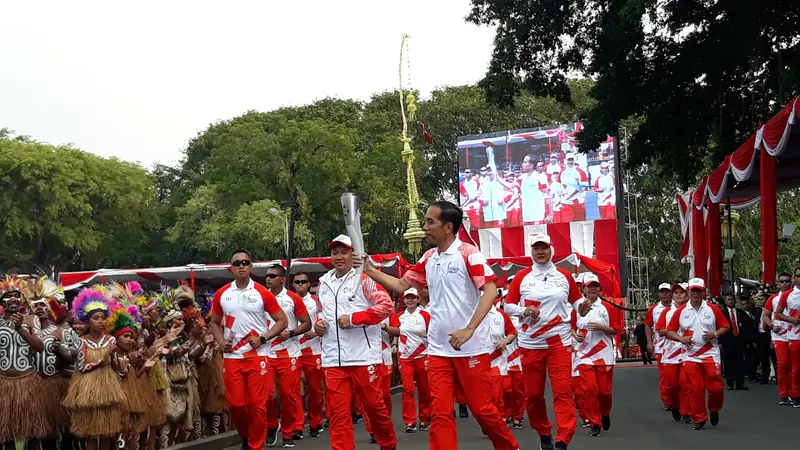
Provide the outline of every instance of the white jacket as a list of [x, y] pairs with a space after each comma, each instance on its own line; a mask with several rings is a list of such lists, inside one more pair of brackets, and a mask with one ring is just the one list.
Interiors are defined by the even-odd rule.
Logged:
[[[393, 312], [393, 303], [387, 292], [370, 278], [362, 274], [360, 281], [353, 269], [341, 278], [336, 277], [335, 270], [331, 270], [320, 278], [318, 292], [318, 296], [322, 309], [320, 317], [328, 325], [322, 337], [322, 367], [368, 366], [382, 364], [381, 345], [381, 331], [379, 324]], [[343, 329], [338, 326], [338, 318], [343, 315], [350, 315], [351, 328]]]

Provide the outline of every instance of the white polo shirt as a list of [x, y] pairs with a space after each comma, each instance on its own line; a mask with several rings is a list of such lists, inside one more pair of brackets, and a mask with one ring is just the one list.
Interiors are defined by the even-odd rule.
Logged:
[[251, 280], [245, 289], [239, 289], [234, 282], [227, 284], [217, 291], [212, 302], [212, 313], [221, 316], [226, 338], [232, 340], [233, 352], [223, 354], [224, 358], [233, 359], [242, 359], [250, 357], [268, 357], [270, 342], [261, 346], [256, 350], [252, 348], [247, 340], [248, 336], [258, 336], [266, 334], [271, 324], [271, 315], [275, 314], [282, 309], [273, 294], [265, 287]]
[[705, 342], [702, 335], [707, 332], [715, 332], [722, 328], [726, 328], [730, 326], [728, 321], [719, 309], [714, 305], [703, 300], [699, 308], [695, 309], [690, 301], [678, 308], [673, 315], [667, 327], [668, 331], [676, 332], [681, 336], [689, 336], [693, 339], [691, 346], [684, 346], [685, 350], [683, 357], [684, 362], [702, 363], [707, 361], [711, 361], [716, 364], [720, 364], [720, 353], [718, 339]]
[[472, 338], [463, 345], [460, 351], [453, 349], [449, 342], [449, 334], [467, 326], [477, 307], [481, 297], [479, 290], [488, 282], [493, 282], [496, 278], [483, 254], [475, 247], [456, 239], [446, 251], [440, 253], [437, 248], [430, 249], [423, 256], [402, 278], [418, 289], [428, 286], [429, 292], [429, 303], [427, 309], [431, 315], [428, 336], [428, 354], [433, 356], [456, 357], [467, 357], [491, 353], [491, 346], [488, 337], [488, 328], [482, 324], [474, 332]]
[[782, 292], [771, 295], [764, 306], [764, 309], [770, 312], [773, 327], [778, 327], [779, 331], [777, 333], [771, 329], [771, 340], [774, 342], [788, 342], [788, 334], [791, 327], [791, 324], [775, 318], [776, 312], [784, 314], [783, 310], [777, 310]]
[[[502, 339], [511, 334], [516, 334], [516, 330], [507, 313], [493, 306], [483, 321], [488, 325], [490, 341], [493, 347]], [[507, 346], [501, 350], [495, 348], [490, 355], [490, 368], [498, 367], [502, 376], [508, 375], [508, 357], [511, 349]]]
[[612, 313], [608, 310], [608, 306], [599, 299], [593, 302], [585, 316], [577, 314], [580, 305], [588, 300], [584, 298], [575, 303], [572, 313], [572, 327], [585, 336], [583, 342], [577, 343], [575, 356], [578, 360], [575, 365], [612, 366], [616, 363], [614, 348], [614, 337], [601, 331], [589, 331], [587, 326], [591, 323], [596, 323], [613, 328], [618, 331], [619, 325], [612, 322]]
[[[582, 296], [571, 274], [567, 271], [549, 263], [545, 265], [537, 265], [524, 269], [515, 275], [506, 299], [505, 311], [510, 315], [519, 317], [518, 338], [519, 346], [525, 349], [546, 349], [560, 346], [571, 347], [572, 340], [570, 323], [571, 313], [568, 309], [568, 305], [574, 305]], [[539, 310], [539, 317], [523, 317], [524, 311], [528, 306], [536, 306]]]
[[665, 338], [660, 336], [656, 332], [655, 324], [661, 316], [663, 312], [673, 305], [675, 303], [671, 301], [666, 305], [665, 305], [660, 301], [649, 308], [645, 316], [645, 324], [651, 328], [653, 334], [654, 354], [662, 354]]
[[[781, 295], [780, 295], [778, 304], [776, 308], [776, 312], [781, 312], [785, 315], [794, 318], [800, 317], [800, 289], [797, 285], [791, 289], [786, 291]], [[786, 324], [789, 326], [787, 336], [788, 341], [800, 341], [800, 325]]]
[[[287, 318], [287, 330], [295, 329], [299, 323], [297, 317], [307, 315], [308, 312], [302, 299], [295, 293], [283, 288], [276, 298]], [[270, 349], [269, 358], [298, 358], [301, 354], [300, 336], [295, 336], [282, 341], [276, 339], [271, 342]]]
[[[300, 336], [299, 341], [301, 348], [301, 354], [307, 356], [317, 356], [321, 355], [321, 341], [319, 335], [308, 339], [304, 336]], [[319, 318], [321, 307], [316, 297], [308, 293], [302, 299], [308, 313], [312, 326], [312, 331]]]
[[430, 314], [418, 306], [412, 314], [406, 310], [393, 314], [389, 320], [389, 325], [400, 329], [399, 344], [398, 348], [400, 360], [421, 358], [427, 355], [427, 347], [428, 343], [427, 338], [423, 336], [423, 333], [427, 334], [430, 321]]
[[[683, 354], [686, 352], [684, 346], [680, 343], [663, 337], [662, 353], [661, 364], [680, 364], [683, 360]], [[655, 330], [666, 330], [669, 323], [679, 306], [673, 303], [673, 305], [669, 308], [663, 311], [655, 326]]]

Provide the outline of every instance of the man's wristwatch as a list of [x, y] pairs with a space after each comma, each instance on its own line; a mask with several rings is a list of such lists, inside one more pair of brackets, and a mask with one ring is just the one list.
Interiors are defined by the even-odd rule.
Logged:
[[267, 343], [267, 338], [266, 340], [265, 336], [261, 335], [262, 336], [259, 336], [260, 341], [262, 345], [263, 345]]
[[291, 338], [295, 336], [295, 332], [292, 328], [292, 330], [289, 330], [289, 337]]

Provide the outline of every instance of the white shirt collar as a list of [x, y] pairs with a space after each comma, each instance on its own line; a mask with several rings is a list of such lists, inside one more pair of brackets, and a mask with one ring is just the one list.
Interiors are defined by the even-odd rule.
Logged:
[[458, 252], [458, 248], [460, 247], [461, 243], [460, 238], [456, 237], [449, 247], [443, 252], [439, 252], [439, 251], [437, 247], [436, 254], [437, 256], [441, 254], [454, 254]]
[[236, 281], [234, 280], [231, 285], [232, 289], [239, 291], [246, 291], [254, 288], [254, 281], [250, 278], [248, 285], [243, 289], [239, 289]]

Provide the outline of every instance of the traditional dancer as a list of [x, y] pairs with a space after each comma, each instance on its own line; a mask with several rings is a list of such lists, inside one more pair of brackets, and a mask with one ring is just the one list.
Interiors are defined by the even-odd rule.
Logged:
[[580, 375], [578, 382], [581, 386], [578, 402], [580, 410], [590, 424], [590, 436], [595, 437], [600, 435], [600, 429], [609, 430], [611, 425], [610, 414], [612, 402], [613, 371], [616, 360], [614, 352], [614, 337], [618, 332], [620, 325], [606, 303], [600, 300], [601, 287], [597, 276], [592, 273], [585, 273], [583, 280], [585, 298], [576, 302], [572, 315], [572, 325], [574, 336], [579, 343], [576, 349], [577, 369]]
[[56, 323], [58, 315], [62, 310], [61, 305], [53, 304], [59, 293], [59, 286], [44, 276], [35, 282], [30, 283], [30, 303], [34, 313], [39, 320], [41, 327], [38, 335], [44, 344], [44, 351], [35, 353], [34, 362], [37, 372], [42, 378], [45, 389], [42, 393], [49, 414], [47, 420], [49, 427], [47, 438], [29, 442], [28, 447], [40, 450], [58, 450], [60, 439], [69, 424], [69, 413], [61, 404], [67, 393], [69, 385], [69, 377], [62, 376], [61, 367], [72, 365], [77, 354], [75, 345], [77, 340], [72, 336], [68, 337], [69, 343], [62, 342], [65, 336], [64, 330]]
[[[222, 350], [213, 338], [209, 329], [201, 326], [201, 339], [206, 345], [206, 349], [201, 357], [197, 367], [198, 391], [200, 398], [200, 411], [203, 418], [205, 435], [214, 435], [225, 431], [224, 416], [227, 410], [223, 372], [223, 363]], [[207, 307], [201, 310], [201, 317], [206, 318], [210, 313], [211, 303], [207, 302]]]
[[120, 368], [112, 356], [116, 343], [115, 338], [106, 334], [106, 322], [108, 315], [108, 303], [105, 295], [97, 290], [87, 288], [82, 290], [73, 303], [73, 316], [88, 327], [88, 332], [82, 339], [77, 361], [77, 371], [73, 374], [67, 395], [63, 402], [64, 406], [69, 410], [71, 418], [71, 431], [77, 437], [86, 439], [86, 450], [110, 450], [111, 440], [119, 435], [122, 430], [122, 404], [125, 398], [117, 372]]
[[20, 278], [7, 275], [4, 280], [0, 280], [0, 305], [3, 309], [3, 315], [0, 319], [0, 390], [4, 398], [0, 405], [0, 450], [15, 450], [15, 442], [46, 438], [51, 431], [49, 420], [48, 405], [43, 395], [45, 386], [34, 366], [34, 352], [44, 351], [44, 343], [36, 335], [40, 327], [38, 319], [34, 316], [25, 314], [26, 303], [23, 294], [26, 289], [26, 282]]

